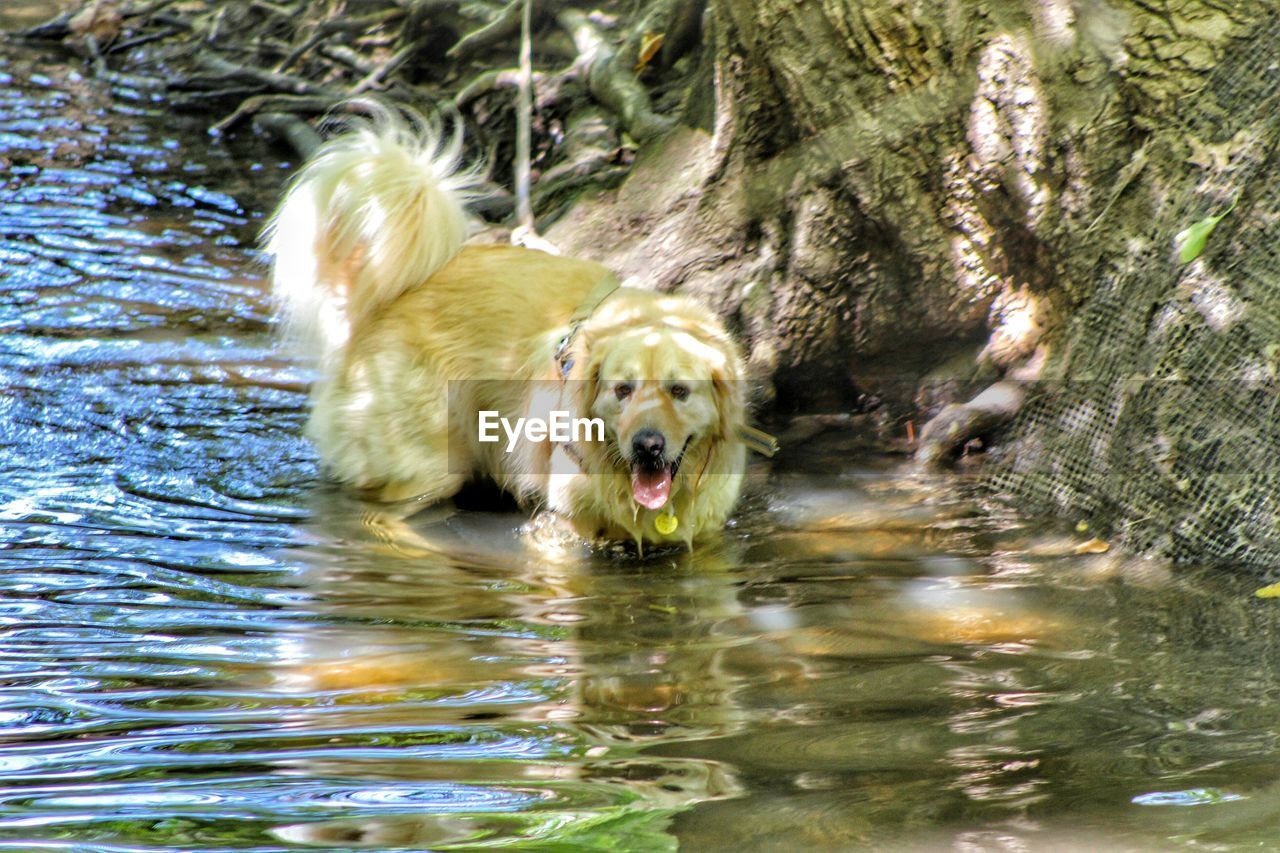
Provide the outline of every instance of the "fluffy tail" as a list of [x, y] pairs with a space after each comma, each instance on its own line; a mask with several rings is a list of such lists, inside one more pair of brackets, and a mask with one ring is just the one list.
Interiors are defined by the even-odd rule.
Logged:
[[273, 291], [283, 310], [287, 330], [306, 354], [325, 359], [340, 351], [357, 322], [424, 281], [459, 253], [468, 229], [466, 206], [478, 181], [474, 172], [458, 172], [462, 133], [456, 132], [446, 139], [437, 125], [420, 120], [412, 124], [389, 112], [384, 112], [325, 143], [298, 174], [264, 233], [267, 252], [273, 256]]

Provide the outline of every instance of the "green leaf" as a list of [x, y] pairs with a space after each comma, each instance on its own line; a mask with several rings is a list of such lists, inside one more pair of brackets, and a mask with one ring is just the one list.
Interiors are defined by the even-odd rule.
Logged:
[[1197, 222], [1178, 234], [1175, 238], [1175, 242], [1179, 247], [1179, 261], [1184, 264], [1189, 263], [1197, 258], [1203, 252], [1208, 238], [1218, 223], [1235, 208], [1240, 196], [1236, 196], [1229, 208], [1220, 214], [1209, 216]]
[[1254, 595], [1259, 598], [1280, 598], [1280, 583], [1275, 583], [1259, 589], [1255, 591]]

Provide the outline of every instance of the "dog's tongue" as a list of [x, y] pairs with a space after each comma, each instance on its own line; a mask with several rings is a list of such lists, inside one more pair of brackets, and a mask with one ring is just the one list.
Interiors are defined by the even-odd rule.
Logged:
[[636, 502], [645, 507], [654, 510], [661, 508], [668, 500], [672, 480], [669, 466], [655, 471], [651, 471], [640, 469], [633, 469], [632, 476], [633, 496]]

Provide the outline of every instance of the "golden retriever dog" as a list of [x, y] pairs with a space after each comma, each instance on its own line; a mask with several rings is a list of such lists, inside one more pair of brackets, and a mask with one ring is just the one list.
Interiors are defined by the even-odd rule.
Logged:
[[[600, 264], [518, 247], [466, 244], [475, 175], [458, 169], [461, 145], [430, 124], [383, 116], [356, 126], [325, 144], [296, 178], [266, 231], [275, 289], [295, 336], [308, 345], [319, 367], [308, 430], [332, 476], [384, 502], [449, 498], [471, 479], [486, 477], [527, 504], [543, 506], [564, 517], [586, 539], [685, 544], [722, 528], [739, 495], [745, 468], [743, 362], [738, 348], [714, 313], [687, 298], [620, 286]], [[511, 424], [546, 422], [556, 412], [604, 425], [566, 438], [529, 429], [510, 442], [504, 434], [494, 441], [495, 417]]]

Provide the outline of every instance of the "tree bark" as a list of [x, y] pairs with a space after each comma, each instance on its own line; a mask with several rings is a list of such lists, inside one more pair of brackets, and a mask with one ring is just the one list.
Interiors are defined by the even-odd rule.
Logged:
[[1246, 0], [990, 0], [986, 3], [711, 0], [716, 108], [710, 133], [686, 131], [644, 152], [624, 188], [577, 209], [564, 225], [569, 238], [589, 236], [626, 275], [702, 294], [737, 324], [760, 376], [772, 377], [781, 406], [809, 410], [848, 406], [860, 397], [882, 400], [880, 423], [893, 427], [973, 395], [972, 379], [1038, 377], [1029, 394], [979, 395], [925, 431], [924, 457], [933, 458], [1017, 414], [989, 475], [996, 488], [1024, 505], [1057, 511], [1122, 544], [1183, 560], [1273, 567], [1280, 554], [1280, 473], [1269, 463], [1280, 451], [1280, 147], [1280, 8]]
[[[1149, 233], [1153, 205], [1192, 168], [1204, 178], [1212, 167], [1187, 164], [1210, 141], [1191, 139], [1182, 131], [1188, 111], [1224, 108], [1196, 96], [1222, 57], [1272, 14], [1265, 5], [1245, 2], [1041, 2], [998, 0], [986, 3], [712, 0], [708, 11], [714, 60], [715, 116], [707, 135], [684, 130], [643, 152], [629, 187], [579, 208], [558, 230], [562, 243], [606, 249], [623, 272], [665, 287], [691, 290], [715, 302], [747, 338], [754, 368], [773, 380], [781, 406], [808, 410], [848, 406], [864, 394], [894, 403], [903, 416], [940, 407], [938, 374], [961, 379], [1001, 373], [1025, 360], [1057, 333], [1110, 266], [1124, 261], [1134, 235]], [[957, 352], [979, 353], [970, 370], [955, 370]]]

